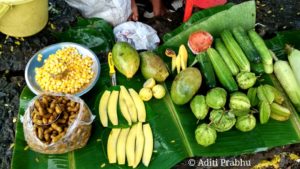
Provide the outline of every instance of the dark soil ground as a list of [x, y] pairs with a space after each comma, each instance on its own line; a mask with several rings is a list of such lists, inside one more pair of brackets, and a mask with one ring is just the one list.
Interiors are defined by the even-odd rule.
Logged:
[[[62, 0], [49, 0], [49, 23], [45, 29], [36, 35], [29, 38], [21, 39], [17, 39], [0, 34], [0, 131], [1, 135], [0, 140], [0, 169], [5, 169], [10, 168], [15, 131], [15, 125], [19, 104], [19, 96], [25, 84], [24, 75], [24, 70], [27, 62], [34, 53], [40, 49], [57, 41], [51, 36], [51, 32], [61, 31], [67, 28], [76, 22], [76, 18], [80, 15], [77, 10], [70, 7]], [[300, 29], [300, 0], [285, 0], [257, 1], [257, 22], [266, 25], [258, 27], [259, 32], [266, 38], [272, 37], [278, 31], [293, 29]], [[295, 144], [282, 147], [278, 147], [265, 152], [258, 153], [250, 155], [244, 155], [236, 157], [230, 157], [225, 159], [239, 159], [250, 160], [252, 166], [263, 160], [268, 160], [272, 159], [274, 155], [280, 155], [281, 160], [280, 164], [280, 168], [300, 168], [300, 163], [287, 159], [287, 154], [291, 152], [299, 155], [300, 151], [300, 144]], [[183, 9], [179, 9], [176, 13], [169, 14], [165, 18], [140, 19], [152, 26], [157, 30], [160, 37], [165, 33], [177, 27], [181, 22], [183, 14]], [[173, 168], [213, 168], [211, 167], [190, 167], [188, 158]], [[204, 161], [208, 159], [199, 157], [191, 160], [200, 160]], [[231, 2], [243, 2], [240, 0], [231, 0]], [[209, 159], [208, 160], [223, 159], [220, 156], [219, 158]], [[139, 9], [143, 10], [143, 6]]]

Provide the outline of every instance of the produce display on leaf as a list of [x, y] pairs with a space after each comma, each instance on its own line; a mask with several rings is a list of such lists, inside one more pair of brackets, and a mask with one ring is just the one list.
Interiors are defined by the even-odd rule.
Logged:
[[[270, 51], [264, 41], [253, 29], [254, 25], [255, 7], [253, 2], [247, 2], [242, 4], [224, 9], [215, 15], [196, 22], [188, 30], [170, 38], [162, 47], [164, 53], [172, 59], [164, 56], [159, 50], [138, 53], [132, 46], [124, 42], [117, 42], [112, 49], [112, 59], [118, 71], [116, 73], [119, 86], [110, 86], [108, 66], [103, 64], [101, 77], [93, 90], [84, 97], [93, 112], [100, 116], [96, 119], [95, 130], [91, 132], [92, 115], [88, 116], [91, 121], [86, 121], [76, 132], [69, 134], [75, 137], [70, 144], [76, 144], [79, 137], [85, 139], [76, 147], [46, 150], [50, 153], [64, 153], [84, 146], [91, 135], [91, 139], [88, 143], [86, 148], [61, 156], [62, 158], [69, 157], [70, 165], [77, 166], [76, 160], [92, 154], [98, 158], [89, 162], [88, 167], [98, 166], [116, 168], [130, 167], [137, 168], [169, 168], [186, 157], [205, 156], [238, 155], [236, 154], [255, 152], [259, 149], [300, 142], [299, 131], [294, 126], [299, 124], [295, 111], [280, 88], [279, 82], [298, 111], [300, 106], [299, 84], [294, 74], [295, 68], [286, 61], [276, 61], [273, 68], [273, 58], [277, 57]], [[66, 103], [59, 103], [51, 110], [44, 107], [45, 112], [38, 106], [34, 105], [37, 110], [30, 114], [34, 117], [44, 114], [48, 118], [38, 117], [34, 124], [36, 128], [31, 134], [48, 146], [68, 140], [63, 140], [68, 134], [73, 117], [65, 120], [63, 114], [70, 113], [69, 116], [80, 116], [80, 112], [72, 101], [65, 101]], [[210, 31], [213, 27], [207, 26], [203, 28], [196, 29], [198, 25], [206, 25], [206, 23], [214, 23], [213, 19], [224, 24]], [[50, 139], [40, 124], [47, 125], [50, 121], [52, 129]], [[240, 20], [231, 16], [242, 12], [246, 17]], [[296, 49], [289, 49], [294, 58], [298, 55]], [[66, 113], [59, 110], [63, 104], [67, 104]], [[42, 152], [33, 145], [28, 142], [33, 151]], [[81, 111], [89, 112], [85, 103]], [[26, 97], [23, 97], [22, 107], [26, 106]], [[225, 22], [228, 17], [235, 23]], [[51, 116], [51, 111], [56, 113], [61, 115]], [[90, 130], [79, 130], [83, 126]], [[177, 76], [171, 73], [177, 69]], [[30, 92], [26, 88], [24, 96]], [[63, 120], [69, 121], [60, 126]], [[22, 151], [27, 155], [33, 152]], [[173, 49], [179, 50], [177, 56]], [[259, 139], [253, 136], [265, 136]], [[175, 46], [169, 46], [165, 44], [176, 44]], [[273, 69], [277, 79], [272, 75]], [[99, 98], [94, 99], [96, 92]], [[43, 98], [38, 104], [44, 103]], [[172, 69], [167, 68], [171, 63]], [[24, 126], [25, 138], [27, 133]], [[36, 163], [39, 167], [44, 164]], [[25, 159], [32, 159], [30, 155]], [[189, 65], [193, 59], [194, 63]], [[79, 164], [79, 168], [84, 166]]]
[[[238, 26], [231, 31], [226, 29], [219, 34], [221, 38], [216, 38], [215, 45], [216, 49], [209, 47], [196, 56], [192, 66], [199, 62], [201, 73], [203, 72], [205, 84], [210, 89], [205, 96], [196, 95], [190, 103], [191, 110], [197, 119], [201, 120], [205, 119], [208, 113], [209, 107], [213, 109], [209, 113], [210, 127], [214, 128], [217, 132], [224, 132], [229, 130], [235, 125], [237, 129], [244, 132], [248, 132], [254, 129], [256, 125], [255, 113], [259, 113], [259, 119], [261, 124], [266, 124], [270, 117], [279, 121], [289, 120], [290, 111], [282, 105], [284, 101], [282, 94], [273, 86], [266, 84], [261, 84], [259, 75], [258, 78], [255, 73], [261, 74], [260, 65], [263, 65], [265, 74], [269, 74], [273, 72], [273, 61], [274, 53], [268, 49], [261, 37], [253, 30], [248, 31]], [[216, 76], [222, 87], [214, 87], [219, 85], [213, 81], [215, 77], [211, 70], [212, 68]], [[228, 106], [226, 106], [227, 98], [227, 90], [230, 96]], [[178, 103], [175, 97], [171, 97], [176, 105]], [[205, 145], [198, 139], [205, 139], [197, 137], [198, 143]], [[257, 63], [260, 66], [249, 66]], [[173, 84], [170, 92], [172, 96]], [[199, 32], [197, 32], [200, 40], [201, 38]], [[186, 104], [184, 102], [180, 104]]]

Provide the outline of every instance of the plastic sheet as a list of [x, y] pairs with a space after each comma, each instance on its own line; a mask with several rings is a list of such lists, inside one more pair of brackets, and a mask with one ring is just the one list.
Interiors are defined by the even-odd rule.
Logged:
[[160, 41], [156, 31], [150, 26], [146, 24], [140, 22], [136, 22], [130, 21], [119, 25], [113, 29], [116, 39], [116, 41], [122, 41], [130, 43], [133, 46], [138, 50], [152, 50], [156, 48]]

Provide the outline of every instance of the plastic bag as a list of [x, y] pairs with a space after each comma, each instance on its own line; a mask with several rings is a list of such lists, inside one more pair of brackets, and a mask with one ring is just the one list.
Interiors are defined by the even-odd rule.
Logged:
[[90, 18], [94, 17], [101, 18], [107, 21], [113, 25], [115, 26], [126, 21], [130, 15], [132, 11], [131, 8], [131, 0], [80, 0], [65, 0], [69, 5], [73, 7], [78, 9], [84, 17]]
[[[47, 154], [57, 154], [66, 153], [73, 150], [81, 148], [85, 146], [90, 136], [91, 132], [92, 125], [91, 124], [95, 117], [90, 110], [83, 100], [78, 97], [70, 95], [49, 94], [45, 94], [34, 97], [29, 104], [28, 108], [25, 112], [23, 119], [23, 127], [25, 139], [29, 147], [33, 150], [40, 153]], [[47, 114], [50, 115], [56, 113], [56, 106], [51, 114], [49, 110], [53, 101], [63, 97], [70, 101], [68, 101], [64, 104], [58, 101], [56, 105], [59, 105], [62, 111], [60, 115], [54, 123], [46, 123], [47, 125], [42, 125], [38, 123], [42, 123]], [[44, 104], [44, 97], [53, 98], [49, 104]], [[47, 108], [47, 112], [43, 115], [39, 115], [40, 111], [39, 107], [43, 107], [45, 112]], [[60, 133], [55, 126], [56, 125], [62, 128]], [[61, 136], [54, 143], [53, 139], [58, 136]], [[50, 142], [45, 141], [47, 135], [47, 138], [53, 140]], [[63, 123], [59, 123], [64, 120], [65, 118], [67, 122]], [[36, 100], [42, 106], [37, 106]], [[51, 136], [48, 134], [52, 132]], [[68, 114], [67, 118], [64, 117]], [[38, 135], [42, 133], [42, 136]], [[41, 133], [38, 131], [41, 130]]]
[[130, 43], [133, 46], [138, 50], [152, 50], [156, 48], [160, 41], [156, 31], [150, 26], [146, 24], [139, 22], [128, 21], [115, 27], [113, 31], [116, 38], [116, 41], [122, 41]]

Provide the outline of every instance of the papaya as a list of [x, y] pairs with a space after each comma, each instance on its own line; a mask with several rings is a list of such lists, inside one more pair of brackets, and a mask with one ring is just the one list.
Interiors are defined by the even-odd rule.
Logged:
[[124, 75], [128, 78], [132, 78], [137, 71], [138, 71], [140, 63], [140, 59], [137, 51], [129, 44], [125, 42], [117, 42], [113, 47], [112, 52], [112, 56], [114, 64], [118, 71]]
[[169, 73], [165, 64], [161, 58], [154, 53], [149, 51], [145, 51], [140, 53], [141, 59], [141, 72], [145, 79], [153, 78], [158, 82], [164, 82], [165, 80], [169, 75]]
[[189, 67], [182, 71], [178, 74], [177, 75], [172, 83], [171, 90], [171, 97], [173, 102], [178, 105], [182, 105], [188, 103], [196, 93], [199, 89], [201, 85], [202, 81], [202, 76], [200, 72], [197, 68], [191, 67]]

